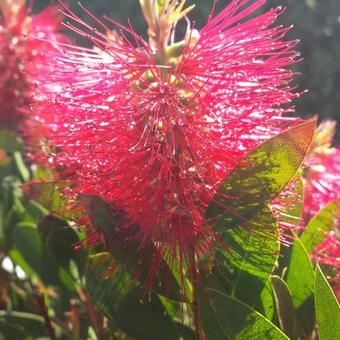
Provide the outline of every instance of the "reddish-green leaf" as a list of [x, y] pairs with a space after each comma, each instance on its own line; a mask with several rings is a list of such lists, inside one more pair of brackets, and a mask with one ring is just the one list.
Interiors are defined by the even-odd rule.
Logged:
[[315, 216], [311, 219], [302, 235], [301, 235], [300, 239], [306, 249], [309, 253], [313, 251], [316, 246], [323, 241], [330, 231], [335, 230], [336, 225], [336, 221], [335, 216], [340, 213], [340, 205], [335, 203], [331, 203], [326, 206]]
[[249, 219], [261, 210], [282, 191], [293, 178], [301, 165], [313, 139], [315, 127], [315, 120], [311, 120], [291, 128], [262, 144], [247, 156], [233, 171], [227, 178], [218, 191], [207, 210], [206, 216], [211, 219], [213, 225], [219, 232], [241, 223]]

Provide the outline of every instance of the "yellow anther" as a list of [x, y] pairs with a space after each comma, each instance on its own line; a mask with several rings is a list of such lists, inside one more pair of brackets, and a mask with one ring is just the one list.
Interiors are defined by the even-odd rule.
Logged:
[[162, 130], [164, 126], [163, 122], [162, 121], [158, 121], [156, 127], [157, 125], [157, 130]]

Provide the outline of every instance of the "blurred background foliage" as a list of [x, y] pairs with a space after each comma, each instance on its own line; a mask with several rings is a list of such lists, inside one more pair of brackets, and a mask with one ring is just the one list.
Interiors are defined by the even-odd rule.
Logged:
[[[288, 38], [301, 40], [296, 49], [301, 52], [303, 61], [294, 68], [300, 75], [296, 77], [296, 84], [300, 90], [308, 89], [309, 92], [296, 101], [297, 114], [307, 116], [318, 114], [322, 119], [331, 118], [340, 121], [340, 0], [267, 0], [267, 8], [278, 6], [286, 7], [286, 12], [280, 17], [280, 23], [286, 26], [294, 25]], [[99, 17], [106, 15], [126, 25], [129, 19], [136, 32], [145, 35], [146, 27], [140, 9], [138, 0], [82, 0], [83, 4]], [[196, 27], [200, 28], [204, 24], [212, 6], [213, 0], [187, 0], [188, 5], [195, 2], [196, 6], [189, 18], [194, 22]], [[37, 10], [45, 6], [50, 0], [35, 0]], [[218, 0], [217, 10], [223, 8], [230, 0]], [[67, 0], [70, 4], [77, 5], [75, 0]], [[76, 6], [74, 10], [81, 12]]]

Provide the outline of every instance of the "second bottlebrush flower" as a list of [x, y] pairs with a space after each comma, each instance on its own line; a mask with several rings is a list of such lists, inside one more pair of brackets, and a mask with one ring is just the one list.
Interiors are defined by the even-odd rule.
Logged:
[[[31, 8], [27, 6], [25, 0], [1, 0], [0, 3], [0, 128], [18, 129], [18, 124], [22, 121], [23, 117], [21, 110], [26, 110], [26, 106], [29, 102], [28, 86], [25, 74], [26, 70], [26, 65], [33, 72], [35, 65], [44, 64], [47, 53], [47, 49], [51, 48], [51, 44], [58, 40], [66, 40], [57, 32], [61, 29], [61, 24], [57, 9], [50, 6], [36, 15], [31, 14]], [[48, 39], [49, 43], [43, 40]]]

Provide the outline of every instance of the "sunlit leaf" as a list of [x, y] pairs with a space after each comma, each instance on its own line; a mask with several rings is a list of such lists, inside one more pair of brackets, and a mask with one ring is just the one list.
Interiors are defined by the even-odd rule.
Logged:
[[272, 292], [271, 280], [268, 280], [260, 295], [258, 300], [254, 308], [255, 309], [265, 316], [268, 320], [272, 320], [274, 315], [274, 303], [273, 299]]
[[294, 306], [295, 308], [299, 308], [309, 297], [313, 295], [314, 289], [314, 272], [313, 265], [306, 250], [301, 242], [298, 238], [294, 243], [291, 257], [289, 266], [288, 266], [286, 282], [291, 292]]
[[318, 265], [316, 269], [315, 280], [315, 302], [316, 316], [318, 328], [319, 338], [321, 340], [338, 340], [340, 333], [340, 306], [327, 280]]
[[262, 144], [247, 156], [233, 171], [222, 185], [213, 199], [207, 210], [206, 216], [211, 219], [213, 227], [217, 230], [223, 232], [226, 228], [230, 228], [250, 219], [261, 210], [282, 191], [295, 176], [304, 159], [312, 141], [315, 128], [315, 121], [311, 120], [291, 128]]
[[306, 249], [308, 253], [312, 252], [316, 246], [320, 244], [330, 231], [335, 230], [336, 225], [335, 216], [340, 213], [340, 205], [335, 203], [331, 203], [326, 206], [315, 216], [311, 219], [302, 235], [301, 235], [300, 239]]

